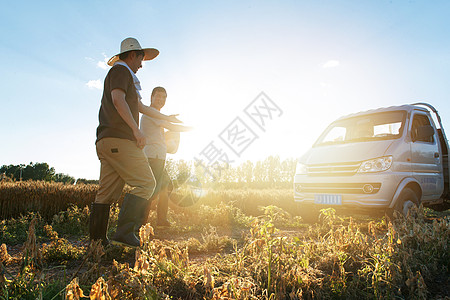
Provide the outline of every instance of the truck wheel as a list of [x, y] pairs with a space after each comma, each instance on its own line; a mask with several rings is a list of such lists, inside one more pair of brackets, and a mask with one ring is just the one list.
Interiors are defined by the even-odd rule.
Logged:
[[419, 201], [417, 194], [411, 189], [409, 188], [405, 188], [401, 193], [393, 209], [392, 208], [389, 214], [390, 217], [395, 217], [394, 215], [394, 211], [396, 211], [402, 215], [402, 216], [407, 217], [413, 207], [418, 207]]

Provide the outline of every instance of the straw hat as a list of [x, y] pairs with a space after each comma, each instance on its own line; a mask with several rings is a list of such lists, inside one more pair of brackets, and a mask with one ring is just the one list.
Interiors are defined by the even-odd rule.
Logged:
[[125, 38], [121, 43], [120, 52], [111, 58], [109, 60], [107, 64], [110, 66], [113, 66], [115, 62], [119, 61], [119, 55], [126, 52], [134, 50], [143, 50], [145, 54], [143, 60], [151, 60], [158, 56], [159, 52], [157, 49], [151, 48], [142, 48], [139, 43], [135, 38]]

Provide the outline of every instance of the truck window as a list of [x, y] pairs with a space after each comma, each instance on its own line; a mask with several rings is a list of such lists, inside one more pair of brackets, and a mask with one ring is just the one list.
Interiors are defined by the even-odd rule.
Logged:
[[336, 143], [363, 142], [367, 141], [399, 138], [402, 134], [406, 115], [404, 111], [392, 111], [390, 112], [376, 113], [363, 115], [339, 120], [331, 124], [321, 136], [314, 146], [317, 146]]
[[[422, 114], [415, 114], [413, 120], [411, 130], [411, 135], [414, 140], [417, 134], [417, 129], [422, 126], [431, 125], [429, 118], [426, 115]], [[416, 142], [434, 143], [434, 136], [431, 136], [427, 138], [417, 139]]]
[[341, 142], [345, 140], [346, 133], [347, 131], [345, 127], [333, 127], [325, 137], [323, 141], [324, 143], [331, 142]]

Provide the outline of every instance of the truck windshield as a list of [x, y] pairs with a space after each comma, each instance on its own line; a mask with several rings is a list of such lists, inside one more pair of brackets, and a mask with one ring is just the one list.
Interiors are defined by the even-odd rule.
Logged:
[[406, 111], [395, 111], [393, 112], [387, 112], [363, 115], [339, 120], [331, 124], [321, 136], [314, 146], [319, 146], [331, 144], [342, 143], [363, 142], [367, 141], [391, 139], [397, 138], [401, 136], [403, 130]]

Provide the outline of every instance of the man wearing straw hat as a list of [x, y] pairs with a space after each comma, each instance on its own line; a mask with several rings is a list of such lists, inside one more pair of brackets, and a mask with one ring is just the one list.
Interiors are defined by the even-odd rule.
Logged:
[[135, 74], [142, 66], [142, 60], [153, 60], [159, 53], [158, 49], [148, 48], [143, 49], [135, 38], [127, 38], [121, 42], [120, 52], [108, 61], [108, 65], [112, 66], [105, 79], [104, 88], [99, 115], [99, 125], [97, 129], [96, 151], [101, 164], [99, 187], [94, 203], [92, 203], [90, 221], [90, 240], [96, 240], [101, 239], [104, 246], [109, 243], [106, 235], [109, 217], [110, 205], [119, 199], [125, 182], [132, 188], [125, 196], [119, 213], [117, 229], [112, 239], [112, 243], [135, 247], [139, 246], [140, 242], [134, 233], [139, 225], [148, 202], [155, 188], [155, 179], [142, 149], [146, 143], [146, 138], [139, 128], [139, 112], [151, 117], [174, 122], [180, 122], [174, 115], [168, 116], [146, 106], [141, 102], [140, 89], [140, 83]]

